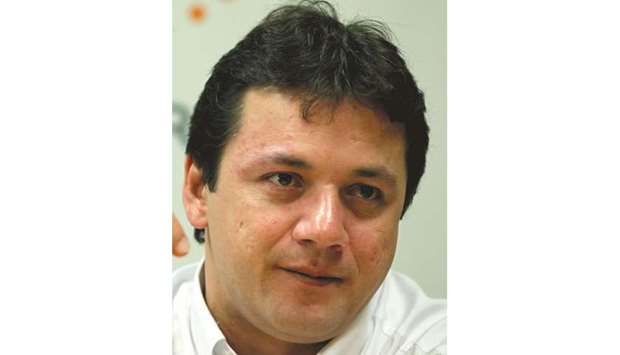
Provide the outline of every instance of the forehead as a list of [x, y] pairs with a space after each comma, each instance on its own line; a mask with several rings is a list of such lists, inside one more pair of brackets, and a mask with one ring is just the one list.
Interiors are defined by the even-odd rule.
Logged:
[[250, 89], [243, 95], [240, 122], [239, 133], [258, 133], [275, 138], [283, 138], [280, 133], [291, 133], [297, 129], [307, 131], [307, 135], [313, 135], [317, 133], [337, 132], [342, 133], [343, 127], [349, 136], [359, 136], [368, 140], [374, 140], [393, 141], [397, 144], [400, 140], [404, 140], [404, 130], [401, 123], [391, 122], [385, 115], [353, 100], [344, 100], [340, 103], [335, 105], [320, 100], [314, 104], [306, 117], [302, 117], [302, 102], [303, 98], [301, 95], [284, 92], [276, 89], [266, 88], [268, 89]]
[[[404, 130], [401, 124], [390, 122], [385, 115], [352, 100], [345, 100], [335, 106], [324, 102], [317, 102], [312, 108], [306, 118], [302, 117], [302, 100], [300, 96], [273, 89], [251, 89], [243, 96], [239, 128], [226, 150], [235, 150], [235, 155], [249, 157], [277, 152], [297, 154], [306, 158], [310, 155], [315, 159], [332, 159], [337, 162], [364, 160], [368, 163], [378, 163], [404, 166], [405, 144]], [[339, 161], [335, 158], [347, 158]]]

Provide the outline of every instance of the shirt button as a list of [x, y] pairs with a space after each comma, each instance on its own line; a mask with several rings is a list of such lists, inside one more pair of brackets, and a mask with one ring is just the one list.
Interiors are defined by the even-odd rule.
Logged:
[[213, 355], [236, 355], [236, 353], [230, 347], [227, 343], [225, 339], [220, 339], [215, 345], [213, 349]]

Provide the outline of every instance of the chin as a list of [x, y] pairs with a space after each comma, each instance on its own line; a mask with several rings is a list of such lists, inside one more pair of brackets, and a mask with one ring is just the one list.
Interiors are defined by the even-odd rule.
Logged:
[[323, 311], [324, 315], [320, 317], [319, 313], [314, 313], [310, 310], [304, 314], [299, 312], [292, 313], [290, 317], [277, 317], [274, 324], [278, 334], [276, 337], [284, 341], [303, 344], [316, 343], [323, 342], [331, 339], [337, 335], [341, 330], [344, 324], [347, 324], [348, 319], [345, 318], [343, 313], [339, 318], [336, 312], [327, 312]]
[[336, 336], [337, 332], [332, 332], [326, 333], [324, 329], [317, 329], [314, 331], [310, 329], [306, 328], [302, 330], [292, 329], [288, 329], [280, 332], [276, 335], [274, 337], [283, 341], [291, 343], [302, 344], [312, 344], [324, 342], [328, 341]]

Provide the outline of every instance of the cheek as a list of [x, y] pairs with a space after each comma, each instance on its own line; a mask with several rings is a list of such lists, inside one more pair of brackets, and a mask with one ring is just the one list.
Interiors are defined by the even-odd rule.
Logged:
[[236, 242], [240, 245], [244, 246], [243, 250], [246, 258], [252, 258], [269, 259], [275, 245], [285, 236], [287, 232], [284, 221], [280, 218], [270, 216], [263, 213], [251, 216], [246, 215], [235, 222], [237, 226], [235, 233]]
[[358, 263], [358, 267], [366, 272], [382, 272], [388, 269], [392, 262], [395, 253], [396, 243], [396, 237], [397, 231], [393, 230], [386, 230], [376, 229], [372, 232], [367, 231], [362, 234], [358, 234], [357, 237], [351, 240], [351, 246]]

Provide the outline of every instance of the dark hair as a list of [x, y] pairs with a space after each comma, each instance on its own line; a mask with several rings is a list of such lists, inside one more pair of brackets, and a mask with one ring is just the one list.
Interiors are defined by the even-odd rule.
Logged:
[[[305, 119], [314, 102], [323, 101], [336, 105], [344, 99], [351, 98], [371, 108], [385, 113], [390, 120], [404, 124], [406, 140], [407, 186], [401, 218], [411, 203], [425, 167], [429, 128], [426, 122], [424, 98], [397, 47], [391, 43], [389, 30], [383, 23], [370, 20], [359, 20], [346, 25], [339, 21], [335, 9], [326, 1], [303, 1], [299, 4], [283, 6], [273, 11], [215, 65], [193, 112], [186, 151], [202, 171], [204, 180], [210, 190], [215, 192], [220, 161], [224, 146], [238, 128], [241, 100], [249, 88], [271, 87], [303, 94], [302, 112]], [[196, 239], [202, 239], [199, 229], [195, 234]]]

